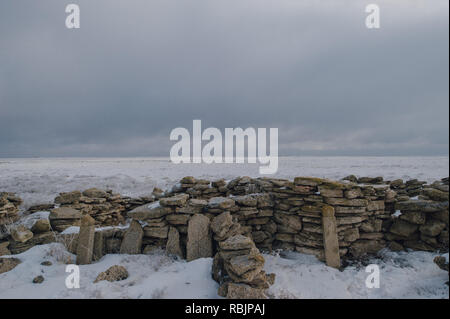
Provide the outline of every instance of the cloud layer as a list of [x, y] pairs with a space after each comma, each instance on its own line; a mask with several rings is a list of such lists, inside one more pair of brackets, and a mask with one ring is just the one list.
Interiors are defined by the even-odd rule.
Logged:
[[201, 119], [204, 127], [279, 127], [280, 155], [449, 155], [448, 0], [377, 1], [381, 9], [381, 29], [371, 31], [364, 26], [366, 1], [260, 0], [155, 0], [75, 1], [81, 8], [81, 29], [69, 30], [64, 27], [66, 3], [59, 1], [26, 1], [2, 0], [0, 7], [0, 157], [41, 156], [168, 156], [171, 144], [169, 140], [170, 131], [177, 126], [191, 128], [193, 119]]

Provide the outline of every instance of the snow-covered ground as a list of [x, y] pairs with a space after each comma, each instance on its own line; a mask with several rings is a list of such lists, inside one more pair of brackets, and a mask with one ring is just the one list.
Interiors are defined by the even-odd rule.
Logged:
[[[55, 196], [60, 192], [85, 189], [91, 187], [108, 188], [125, 195], [136, 196], [149, 194], [155, 186], [166, 188], [173, 185], [186, 175], [192, 175], [200, 178], [213, 179], [220, 178], [231, 179], [237, 176], [259, 176], [258, 169], [260, 164], [172, 164], [168, 158], [55, 158], [48, 159], [38, 158], [36, 159], [0, 159], [0, 191], [14, 192], [24, 199], [24, 207], [34, 204], [52, 202]], [[449, 176], [449, 157], [279, 157], [279, 170], [274, 177], [287, 178], [291, 179], [296, 176], [312, 176], [339, 179], [351, 174], [359, 176], [382, 176], [388, 180], [399, 178], [406, 179], [416, 178], [430, 182]]]
[[[204, 258], [189, 262], [173, 259], [164, 255], [163, 251], [157, 251], [150, 255], [107, 255], [94, 264], [80, 266], [80, 288], [68, 289], [65, 284], [67, 276], [66, 266], [62, 261], [74, 256], [67, 252], [61, 244], [53, 243], [35, 247], [19, 255], [12, 256], [23, 260], [16, 268], [0, 275], [0, 298], [193, 298], [220, 298], [217, 294], [218, 284], [212, 280], [210, 273], [213, 258]], [[271, 298], [449, 298], [449, 290], [445, 283], [448, 279], [448, 273], [438, 268], [432, 261], [436, 254], [423, 252], [396, 253], [384, 250], [381, 259], [375, 259], [369, 262], [380, 265], [380, 288], [367, 289], [365, 282], [368, 275], [363, 267], [347, 267], [343, 272], [327, 267], [313, 256], [296, 253], [287, 253], [280, 255], [264, 255], [266, 261], [265, 270], [276, 274], [275, 284], [267, 291]], [[93, 283], [98, 274], [116, 263], [128, 268], [129, 276], [126, 280], [115, 282], [104, 281]], [[32, 279], [39, 275], [44, 276], [44, 282], [40, 284], [33, 284]], [[44, 261], [52, 261], [52, 266], [39, 265]]]

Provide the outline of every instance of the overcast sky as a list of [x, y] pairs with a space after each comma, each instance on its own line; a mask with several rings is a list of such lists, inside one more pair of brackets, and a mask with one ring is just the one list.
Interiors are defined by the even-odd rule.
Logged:
[[[448, 0], [363, 1], [309, 0], [46, 0], [0, 0], [0, 157], [59, 156], [168, 156], [172, 144], [168, 136], [172, 129], [181, 126], [191, 130], [193, 119], [201, 119], [204, 127], [279, 127], [279, 155], [449, 155], [449, 83]], [[70, 2], [79, 4], [81, 11], [81, 29], [70, 30], [65, 27], [65, 6]], [[379, 4], [381, 11], [381, 29], [365, 28], [365, 5], [373, 2]]]

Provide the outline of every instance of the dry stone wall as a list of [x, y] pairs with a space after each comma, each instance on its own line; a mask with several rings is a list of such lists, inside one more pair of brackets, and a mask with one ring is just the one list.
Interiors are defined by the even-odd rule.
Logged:
[[[297, 177], [292, 180], [283, 179], [239, 177], [229, 181], [222, 180], [210, 181], [186, 176], [168, 191], [155, 188], [150, 196], [134, 199], [94, 188], [79, 192], [61, 193], [54, 201], [48, 221], [36, 222], [31, 229], [16, 229], [6, 238], [0, 238], [0, 249], [15, 254], [26, 250], [35, 245], [57, 240], [65, 243], [69, 250], [81, 256], [80, 263], [87, 263], [100, 259], [104, 254], [115, 253], [139, 254], [147, 253], [159, 248], [165, 249], [168, 253], [189, 260], [205, 257], [214, 257], [213, 277], [220, 285], [219, 293], [230, 298], [246, 296], [265, 297], [265, 291], [274, 279], [273, 275], [265, 274], [263, 270], [264, 260], [260, 252], [278, 249], [291, 250], [314, 255], [323, 260], [329, 259], [325, 250], [327, 233], [338, 239], [327, 243], [336, 251], [331, 264], [337, 268], [341, 260], [359, 258], [367, 254], [374, 254], [386, 246], [393, 250], [410, 249], [432, 251], [448, 251], [448, 205], [449, 189], [448, 178], [429, 184], [417, 180], [405, 181], [384, 181], [382, 177], [370, 178], [359, 178], [348, 176], [340, 182], [310, 177]], [[9, 193], [0, 193], [0, 221], [16, 220], [20, 199]], [[69, 227], [82, 225], [83, 216], [91, 216], [90, 221], [84, 230], [85, 236], [59, 234]], [[130, 218], [130, 227], [104, 227], [124, 224]], [[324, 216], [331, 207], [333, 214]], [[83, 251], [85, 245], [89, 251]]]

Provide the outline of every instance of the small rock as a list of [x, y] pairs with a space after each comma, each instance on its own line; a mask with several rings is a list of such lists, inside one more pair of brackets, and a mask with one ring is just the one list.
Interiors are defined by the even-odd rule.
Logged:
[[103, 280], [111, 281], [110, 282], [123, 280], [127, 279], [129, 275], [128, 272], [125, 267], [117, 265], [114, 265], [107, 269], [105, 272], [101, 272], [97, 277], [94, 282], [95, 283], [96, 283]]
[[38, 275], [40, 276], [35, 277], [32, 282], [36, 284], [39, 284], [43, 282], [44, 281], [44, 277], [42, 275]]

